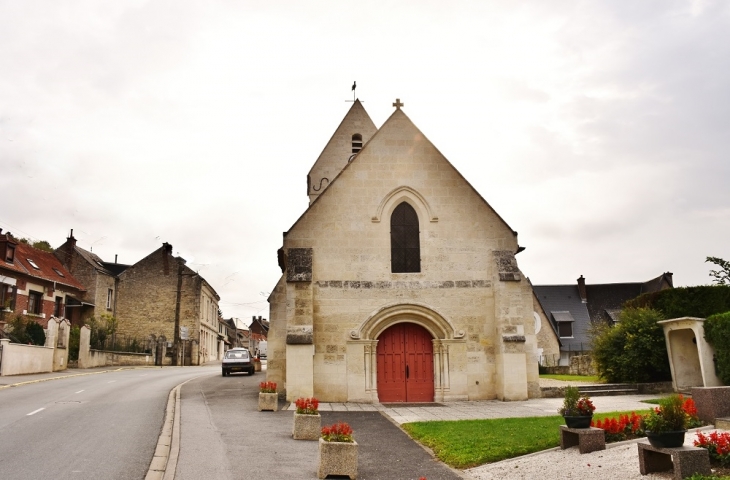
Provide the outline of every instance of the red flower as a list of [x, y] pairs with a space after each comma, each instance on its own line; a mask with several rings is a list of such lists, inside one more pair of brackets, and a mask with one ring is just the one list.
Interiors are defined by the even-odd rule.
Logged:
[[322, 427], [321, 432], [321, 437], [328, 442], [346, 442], [350, 443], [354, 442], [352, 429], [346, 422], [341, 422], [328, 426]]
[[276, 393], [277, 384], [274, 382], [265, 381], [267, 382], [261, 382], [259, 385], [260, 389], [260, 393]]

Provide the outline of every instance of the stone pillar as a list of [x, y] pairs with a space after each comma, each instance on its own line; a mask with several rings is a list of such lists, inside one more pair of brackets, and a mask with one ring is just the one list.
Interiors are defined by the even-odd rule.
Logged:
[[80, 328], [79, 354], [78, 363], [78, 368], [83, 369], [90, 368], [90, 328], [85, 325]]
[[287, 367], [286, 370], [286, 400], [293, 401], [301, 397], [312, 397], [314, 394], [314, 356], [313, 329], [311, 325], [305, 326], [292, 326], [287, 329], [286, 354]]
[[[10, 339], [8, 338], [0, 338], [0, 350], [7, 352], [7, 347], [8, 347], [10, 343]], [[0, 362], [0, 376], [3, 376], [3, 364], [4, 363]], [[0, 352], [1, 356], [2, 352]]]

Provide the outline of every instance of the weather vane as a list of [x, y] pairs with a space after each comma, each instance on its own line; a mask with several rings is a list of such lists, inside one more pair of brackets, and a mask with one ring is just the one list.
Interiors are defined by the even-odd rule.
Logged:
[[[351, 89], [353, 93], [353, 98], [352, 102], [355, 102], [356, 100], [356, 90], [357, 86], [356, 85], [356, 81], [354, 81], [352, 86]], [[350, 100], [346, 100], [346, 102], [351, 102]]]

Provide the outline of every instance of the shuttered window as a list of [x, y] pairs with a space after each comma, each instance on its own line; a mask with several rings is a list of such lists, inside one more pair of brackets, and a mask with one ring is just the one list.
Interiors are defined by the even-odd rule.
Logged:
[[420, 272], [420, 253], [419, 224], [418, 217], [414, 209], [408, 203], [404, 202], [396, 207], [391, 216], [391, 271], [394, 273], [403, 273]]

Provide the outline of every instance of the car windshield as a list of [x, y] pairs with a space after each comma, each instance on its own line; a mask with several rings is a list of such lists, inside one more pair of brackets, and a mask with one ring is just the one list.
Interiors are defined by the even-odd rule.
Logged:
[[230, 359], [244, 359], [249, 357], [249, 355], [248, 351], [244, 350], [232, 351], [229, 350], [226, 354], [225, 358]]

